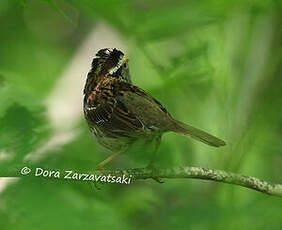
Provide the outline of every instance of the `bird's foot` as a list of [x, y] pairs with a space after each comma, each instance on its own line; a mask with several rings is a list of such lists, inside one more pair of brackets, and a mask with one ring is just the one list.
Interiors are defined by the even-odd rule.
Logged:
[[94, 183], [94, 188], [98, 190], [101, 190], [101, 187], [98, 186], [98, 182], [96, 181], [92, 182]]
[[[101, 163], [97, 165], [99, 166], [96, 167], [96, 170], [101, 172], [103, 175], [105, 173], [104, 164]], [[98, 181], [94, 181], [94, 188], [98, 190], [101, 190], [101, 187], [98, 186]], [[100, 183], [102, 184], [101, 181]]]
[[103, 162], [99, 164], [98, 164], [96, 168], [96, 170], [102, 171], [106, 170], [104, 168], [104, 164], [102, 164]]
[[150, 170], [151, 170], [152, 174], [152, 179], [159, 183], [161, 183], [161, 184], [165, 182], [158, 176], [154, 176], [158, 174], [159, 170], [159, 169], [154, 166], [153, 163], [149, 163], [149, 164], [146, 168]]

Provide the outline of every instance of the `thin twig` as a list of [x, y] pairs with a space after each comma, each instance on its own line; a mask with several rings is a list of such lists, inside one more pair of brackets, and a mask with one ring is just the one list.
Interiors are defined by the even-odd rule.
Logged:
[[[238, 174], [221, 170], [205, 168], [197, 167], [191, 167], [185, 166], [183, 167], [177, 167], [165, 169], [159, 169], [141, 168], [121, 170], [120, 169], [114, 170], [92, 171], [91, 173], [87, 172], [88, 174], [99, 175], [111, 175], [116, 177], [125, 175], [126, 176], [130, 176], [131, 180], [133, 181], [141, 179], [153, 179], [158, 178], [177, 179], [191, 178], [198, 179], [209, 180], [237, 185], [241, 186], [271, 195], [278, 196], [282, 197], [282, 184], [279, 184], [266, 181], [253, 177]], [[14, 169], [0, 169], [0, 177], [36, 177], [35, 173], [36, 169], [35, 167], [29, 167], [30, 171], [27, 175], [22, 175], [21, 171], [23, 167], [19, 166]], [[59, 172], [64, 172], [67, 170], [60, 170]], [[54, 173], [53, 176], [47, 178], [54, 178]], [[64, 179], [64, 177], [60, 177], [59, 179]]]

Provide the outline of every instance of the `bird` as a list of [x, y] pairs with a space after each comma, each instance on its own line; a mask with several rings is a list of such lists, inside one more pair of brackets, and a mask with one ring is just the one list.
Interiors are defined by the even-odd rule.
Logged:
[[98, 51], [92, 61], [91, 68], [87, 75], [83, 93], [84, 94], [83, 105], [84, 115], [91, 133], [95, 136], [99, 144], [110, 150], [112, 154], [98, 165], [97, 169], [104, 169], [104, 166], [120, 154], [126, 151], [130, 145], [141, 139], [149, 141], [156, 140], [155, 148], [152, 154], [152, 160], [149, 165], [154, 161], [154, 157], [160, 144], [162, 135], [167, 132], [173, 132], [199, 141], [214, 147], [218, 147], [226, 145], [224, 141], [206, 132], [177, 120], [172, 116], [160, 102], [144, 90], [132, 83], [128, 64], [129, 60], [123, 52], [115, 48], [103, 48]]

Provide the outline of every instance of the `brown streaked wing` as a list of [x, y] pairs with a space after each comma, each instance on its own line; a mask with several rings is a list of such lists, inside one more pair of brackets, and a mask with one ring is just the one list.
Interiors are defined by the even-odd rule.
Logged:
[[95, 109], [87, 111], [89, 117], [91, 121], [101, 128], [109, 132], [117, 135], [126, 136], [130, 136], [135, 132], [140, 133], [140, 131], [144, 129], [144, 126], [140, 120], [132, 113], [131, 113], [121, 101], [117, 100], [115, 105], [101, 104]]
[[169, 116], [171, 117], [171, 115], [169, 113], [163, 106], [159, 101], [146, 92], [140, 88], [136, 86], [126, 82], [122, 82], [121, 84], [120, 82], [120, 90], [126, 92], [130, 92], [135, 93], [140, 96], [147, 99], [148, 100], [153, 102], [165, 113]]

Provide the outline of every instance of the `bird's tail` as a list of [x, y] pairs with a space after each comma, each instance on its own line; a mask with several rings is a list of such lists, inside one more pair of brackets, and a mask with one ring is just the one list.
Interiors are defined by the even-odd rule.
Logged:
[[170, 128], [169, 126], [169, 130], [175, 132], [184, 136], [187, 136], [202, 142], [211, 146], [218, 147], [226, 145], [226, 143], [222, 140], [206, 132], [188, 125], [174, 119], [173, 124]]

